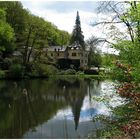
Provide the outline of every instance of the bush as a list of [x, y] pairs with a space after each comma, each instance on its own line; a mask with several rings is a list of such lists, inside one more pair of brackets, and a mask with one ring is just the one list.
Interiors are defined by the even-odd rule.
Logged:
[[84, 75], [84, 72], [83, 71], [79, 71], [75, 73], [78, 75]]
[[39, 64], [38, 71], [39, 76], [45, 76], [54, 75], [58, 72], [57, 68], [51, 65], [41, 64]]
[[72, 69], [68, 69], [66, 70], [62, 70], [57, 73], [57, 74], [62, 75], [71, 75], [76, 74], [76, 70]]
[[42, 64], [40, 68], [42, 69], [43, 74], [52, 75], [53, 75], [57, 74], [58, 70], [57, 68], [51, 65], [47, 65], [45, 66]]
[[72, 69], [67, 69], [65, 72], [66, 75], [72, 74], [76, 74], [76, 70]]
[[128, 81], [126, 76], [123, 70], [116, 68], [114, 68], [112, 73], [111, 76], [114, 80], [118, 80], [119, 81], [124, 82]]
[[1, 61], [0, 65], [1, 69], [5, 70], [9, 69], [10, 65], [11, 67], [12, 61], [10, 58], [4, 58], [6, 59], [1, 59], [0, 61]]
[[5, 78], [5, 72], [2, 70], [0, 70], [0, 79], [3, 78]]
[[12, 66], [10, 67], [8, 76], [11, 78], [22, 78], [24, 75], [24, 67], [20, 64], [12, 64], [14, 65], [10, 65]]
[[140, 64], [138, 65], [136, 65], [133, 69], [131, 73], [133, 80], [134, 81], [138, 83], [139, 83], [140, 79]]

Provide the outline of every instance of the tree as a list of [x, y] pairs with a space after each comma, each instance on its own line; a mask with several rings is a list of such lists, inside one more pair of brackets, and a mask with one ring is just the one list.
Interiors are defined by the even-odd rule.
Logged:
[[81, 26], [80, 18], [79, 13], [77, 10], [77, 14], [74, 28], [72, 34], [70, 43], [72, 44], [73, 43], [78, 42], [84, 49], [85, 46], [84, 37], [82, 33]]
[[[8, 55], [12, 54], [15, 46], [16, 48], [17, 54], [19, 54], [19, 56], [15, 57], [11, 57], [10, 61], [10, 65], [9, 64], [7, 68], [6, 66], [6, 70], [10, 70], [10, 66], [12, 64], [17, 65], [21, 65], [24, 70], [25, 74], [33, 71], [33, 66], [39, 66], [40, 64], [44, 64], [48, 65], [49, 60], [47, 54], [47, 53], [44, 48], [47, 48], [48, 46], [57, 45], [64, 45], [69, 44], [70, 36], [68, 32], [61, 30], [58, 29], [55, 25], [50, 22], [46, 21], [42, 18], [34, 15], [28, 11], [29, 10], [23, 8], [22, 3], [17, 1], [11, 1], [7, 2], [4, 1], [0, 2], [0, 8], [4, 9], [4, 12], [2, 9], [0, 12], [0, 54], [4, 59], [4, 57], [8, 57]], [[15, 68], [19, 68], [17, 67], [15, 66]]]
[[18, 1], [10, 1], [6, 2], [8, 1], [4, 2], [6, 1], [1, 1], [0, 4], [0, 8], [1, 8], [5, 9], [6, 13], [6, 20], [14, 30], [16, 39], [16, 46], [18, 47], [22, 47], [20, 46], [24, 44], [22, 42], [24, 37], [23, 33], [26, 29], [27, 22], [28, 18], [27, 20], [29, 13], [30, 12], [24, 9], [23, 8], [22, 3]]
[[14, 30], [13, 29], [6, 21], [6, 12], [4, 10], [0, 9], [0, 54], [2, 57], [3, 58], [7, 57], [11, 54], [12, 54], [13, 51], [15, 47], [14, 41], [15, 42], [14, 34]]
[[91, 67], [93, 65], [97, 67], [100, 67], [102, 62], [101, 55], [101, 54], [98, 48], [97, 49], [97, 45], [98, 45], [102, 42], [104, 42], [104, 38], [103, 40], [99, 38], [97, 38], [93, 36], [92, 37], [88, 39], [86, 43], [89, 49], [88, 62], [88, 66]]
[[[99, 7], [104, 11], [112, 12], [114, 13], [111, 21], [105, 21], [97, 23], [99, 24], [105, 24], [103, 25], [109, 24], [109, 25], [121, 23], [126, 27], [127, 31], [127, 33], [126, 31], [127, 37], [125, 38], [121, 38], [114, 43], [115, 44], [111, 46], [116, 49], [120, 51], [118, 58], [119, 61], [117, 61], [116, 65], [118, 69], [118, 73], [120, 72], [120, 69], [122, 69], [123, 73], [120, 73], [122, 79], [127, 79], [128, 76], [130, 82], [130, 78], [131, 76], [131, 80], [138, 81], [140, 80], [139, 68], [140, 68], [140, 25], [140, 2], [132, 1], [126, 1], [124, 2], [104, 2], [104, 5], [103, 5]], [[112, 32], [114, 30], [113, 28]], [[124, 69], [125, 66], [125, 71]], [[117, 72], [117, 69], [115, 69], [116, 70]], [[106, 6], [106, 10], [105, 8]]]

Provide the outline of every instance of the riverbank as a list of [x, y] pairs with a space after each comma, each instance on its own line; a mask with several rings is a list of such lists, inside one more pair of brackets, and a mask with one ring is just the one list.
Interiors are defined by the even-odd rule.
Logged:
[[44, 72], [41, 73], [35, 72], [30, 73], [32, 72], [25, 73], [21, 72], [13, 72], [15, 73], [11, 72], [10, 74], [10, 71], [6, 71], [0, 70], [0, 79], [7, 79], [5, 80], [12, 79], [42, 79], [51, 78], [70, 77], [76, 77], [83, 78], [94, 79], [92, 78], [97, 79], [103, 79], [110, 78], [110, 74], [108, 73], [102, 72], [104, 71], [99, 71], [95, 73], [87, 73], [83, 71], [77, 71], [73, 69], [69, 69], [65, 70], [59, 70], [55, 71], [51, 70]]
[[89, 74], [91, 75], [85, 74], [81, 74], [83, 75], [77, 74], [71, 74], [65, 75], [67, 74], [63, 75], [56, 74], [54, 75], [40, 76], [32, 76], [28, 77], [30, 76], [18, 77], [0, 77], [0, 80], [7, 80], [18, 79], [22, 79], [20, 80], [25, 79], [42, 79], [57, 78], [78, 78], [93, 79], [102, 80], [106, 79], [110, 79], [110, 76], [108, 75], [100, 75], [102, 74], [97, 75], [93, 75]]

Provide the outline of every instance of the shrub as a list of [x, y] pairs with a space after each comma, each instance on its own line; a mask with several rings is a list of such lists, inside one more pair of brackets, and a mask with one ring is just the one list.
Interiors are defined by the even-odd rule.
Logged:
[[72, 69], [67, 69], [65, 72], [66, 75], [72, 74], [76, 74], [76, 70]]
[[138, 65], [136, 65], [133, 69], [131, 73], [133, 80], [134, 81], [138, 83], [139, 83], [140, 79], [140, 64]]
[[11, 66], [9, 70], [9, 75], [8, 76], [12, 78], [22, 78], [24, 75], [24, 67], [20, 64], [15, 64], [11, 65]]
[[36, 72], [38, 75], [39, 76], [44, 76], [55, 75], [58, 71], [59, 70], [55, 67], [51, 65], [41, 64], [39, 64], [37, 69]]
[[10, 65], [11, 67], [12, 61], [10, 58], [6, 58], [2, 60], [0, 60], [1, 61], [0, 65], [1, 69], [5, 70], [9, 69]]
[[79, 71], [75, 73], [78, 75], [84, 75], [84, 72], [83, 71]]
[[5, 78], [5, 72], [2, 70], [0, 70], [0, 79], [3, 78]]
[[61, 75], [65, 75], [65, 71], [63, 70], [61, 70], [56, 74]]
[[57, 68], [51, 65], [47, 65], [46, 68], [47, 69], [44, 69], [47, 74], [49, 75], [53, 75], [57, 74], [58, 70]]

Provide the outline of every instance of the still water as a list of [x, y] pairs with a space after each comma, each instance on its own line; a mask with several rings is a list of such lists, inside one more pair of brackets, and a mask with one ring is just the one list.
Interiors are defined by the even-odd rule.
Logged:
[[[47, 79], [32, 80], [10, 81], [0, 81], [0, 138], [86, 138], [89, 133], [94, 133], [97, 129], [102, 127], [102, 123], [101, 125], [100, 122], [93, 122], [92, 120], [95, 115], [100, 114], [104, 114], [109, 115], [110, 111], [107, 106], [103, 103], [99, 103], [95, 101], [92, 97], [99, 96], [108, 94], [108, 95], [114, 91], [113, 82], [105, 81], [92, 80], [71, 78], [67, 79], [60, 79], [53, 79], [45, 80]], [[113, 102], [116, 102], [117, 97]]]

